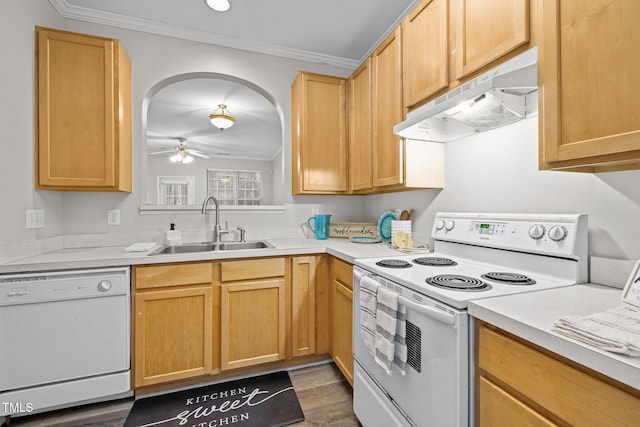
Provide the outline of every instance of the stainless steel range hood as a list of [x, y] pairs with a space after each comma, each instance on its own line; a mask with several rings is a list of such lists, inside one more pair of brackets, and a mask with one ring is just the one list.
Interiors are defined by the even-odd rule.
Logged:
[[406, 120], [394, 126], [394, 133], [402, 137], [410, 139], [446, 142], [476, 133], [506, 125], [530, 116], [537, 114], [537, 47], [534, 47], [491, 70], [407, 114]]

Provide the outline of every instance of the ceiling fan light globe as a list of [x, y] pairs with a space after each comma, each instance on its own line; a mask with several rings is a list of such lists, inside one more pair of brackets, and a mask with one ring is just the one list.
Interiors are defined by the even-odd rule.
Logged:
[[215, 11], [221, 12], [225, 12], [229, 10], [230, 8], [230, 2], [227, 0], [205, 0], [205, 2], [209, 8], [210, 8]]

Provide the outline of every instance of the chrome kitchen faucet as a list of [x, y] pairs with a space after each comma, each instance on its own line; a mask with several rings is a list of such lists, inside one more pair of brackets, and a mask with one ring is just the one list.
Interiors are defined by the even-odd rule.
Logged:
[[228, 228], [223, 229], [221, 228], [219, 218], [219, 203], [217, 199], [213, 196], [209, 196], [204, 200], [201, 211], [203, 215], [207, 213], [207, 206], [210, 201], [213, 200], [215, 207], [216, 212], [215, 217], [215, 223], [213, 233], [213, 241], [217, 243], [222, 240], [220, 238], [222, 234], [228, 234], [229, 232]]

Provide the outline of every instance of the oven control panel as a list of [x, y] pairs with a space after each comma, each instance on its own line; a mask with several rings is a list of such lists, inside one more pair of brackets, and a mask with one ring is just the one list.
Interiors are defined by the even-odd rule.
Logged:
[[588, 226], [586, 214], [477, 214], [455, 213], [437, 213], [432, 232], [432, 236], [435, 240], [439, 240], [527, 252], [538, 253], [559, 256], [583, 256], [579, 252], [583, 252], [587, 245]]

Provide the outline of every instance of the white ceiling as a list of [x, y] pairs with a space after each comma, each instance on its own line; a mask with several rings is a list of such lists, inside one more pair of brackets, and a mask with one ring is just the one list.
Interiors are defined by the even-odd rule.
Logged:
[[[80, 20], [295, 59], [323, 63], [347, 69], [355, 69], [401, 20], [404, 16], [420, 0], [230, 0], [231, 9], [223, 14], [207, 8], [204, 0], [49, 0], [63, 17]], [[150, 101], [147, 128], [147, 152], [151, 153], [173, 149], [183, 137], [187, 147], [201, 151], [212, 157], [227, 156], [234, 158], [273, 159], [282, 146], [281, 119], [271, 102], [257, 91], [247, 88], [242, 82], [207, 78], [196, 78], [172, 84], [160, 90]], [[225, 103], [236, 120], [234, 126], [222, 132], [212, 126], [207, 117], [219, 103]]]
[[314, 62], [320, 62], [349, 69], [353, 69], [366, 58], [373, 48], [399, 23], [401, 18], [420, 0], [230, 0], [231, 9], [224, 13], [215, 12], [207, 7], [204, 0], [49, 0], [62, 16], [71, 18], [169, 36]]

